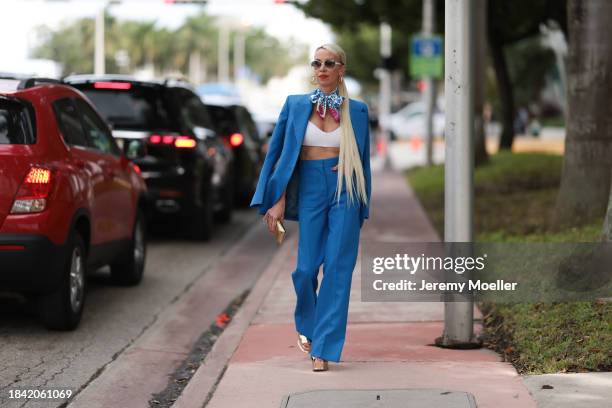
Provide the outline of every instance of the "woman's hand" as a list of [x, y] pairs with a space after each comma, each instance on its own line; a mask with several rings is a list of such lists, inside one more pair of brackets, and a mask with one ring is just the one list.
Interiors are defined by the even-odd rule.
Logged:
[[270, 233], [275, 234], [276, 230], [276, 221], [279, 220], [284, 221], [285, 199], [285, 194], [284, 192], [279, 201], [270, 208], [263, 217], [268, 226]]
[[334, 165], [336, 166], [332, 167], [332, 171], [337, 171], [337, 169], [338, 165]]

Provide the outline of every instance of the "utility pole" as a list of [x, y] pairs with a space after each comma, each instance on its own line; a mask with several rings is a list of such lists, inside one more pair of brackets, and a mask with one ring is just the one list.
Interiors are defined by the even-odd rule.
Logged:
[[203, 82], [202, 73], [201, 55], [200, 51], [196, 50], [190, 53], [189, 62], [189, 79], [191, 83], [198, 85]]
[[230, 35], [228, 26], [226, 21], [221, 21], [219, 29], [218, 56], [218, 82], [229, 82], [229, 42], [230, 40], [229, 35]]
[[[431, 76], [424, 77], [425, 88], [424, 92], [425, 112], [425, 135], [424, 135], [426, 142], [426, 165], [430, 167], [433, 163], [433, 140], [434, 136], [433, 131], [433, 117], [436, 101], [436, 80]], [[434, 35], [435, 31], [435, 13], [434, 0], [423, 0], [423, 35], [426, 37], [430, 37]]]
[[379, 112], [379, 122], [382, 132], [384, 144], [384, 165], [385, 169], [390, 169], [389, 148], [390, 139], [389, 135], [391, 106], [391, 74], [388, 66], [388, 62], [391, 56], [391, 48], [392, 30], [390, 25], [386, 22], [380, 23], [380, 52], [383, 63], [383, 67], [380, 71]]
[[[456, 246], [460, 249], [466, 247], [473, 241], [473, 165], [474, 107], [474, 75], [475, 37], [474, 0], [445, 0], [445, 78], [446, 112], [445, 175], [445, 242], [452, 246], [458, 242], [463, 243]], [[477, 347], [473, 330], [473, 298], [470, 296], [447, 294], [456, 298], [446, 297], [444, 333], [435, 341], [439, 346], [456, 348]]]
[[105, 20], [107, 9], [112, 5], [120, 4], [122, 0], [106, 0], [101, 8], [98, 12], [95, 19], [94, 52], [94, 75], [103, 75], [106, 73], [105, 68]]
[[245, 35], [241, 28], [235, 32], [234, 41], [234, 82], [237, 83], [241, 75], [244, 68], [245, 62]]
[[95, 40], [94, 63], [94, 75], [105, 75], [105, 17], [107, 4], [105, 4], [98, 12], [96, 16], [95, 23]]

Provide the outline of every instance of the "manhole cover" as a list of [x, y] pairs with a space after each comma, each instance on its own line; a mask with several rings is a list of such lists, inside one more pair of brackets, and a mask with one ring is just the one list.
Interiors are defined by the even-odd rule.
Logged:
[[477, 408], [474, 397], [470, 394], [465, 392], [454, 392], [436, 389], [401, 389], [399, 390], [317, 390], [291, 394], [283, 398], [281, 408], [316, 408], [320, 407], [331, 408], [407, 408], [411, 407], [418, 408]]

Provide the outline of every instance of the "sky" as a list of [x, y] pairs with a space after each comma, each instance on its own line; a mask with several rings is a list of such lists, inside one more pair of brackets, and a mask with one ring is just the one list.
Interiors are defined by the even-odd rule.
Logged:
[[[69, 21], [83, 17], [93, 17], [109, 0], [0, 0], [0, 71], [15, 71], [24, 66], [30, 48], [36, 44], [35, 28], [40, 25], [46, 25], [52, 28], [57, 28]], [[292, 36], [296, 39], [309, 45], [312, 55], [316, 46], [334, 40], [330, 28], [318, 20], [305, 17], [301, 11], [290, 5], [278, 5], [272, 0], [210, 0], [203, 8], [210, 15], [222, 17], [230, 24], [250, 25], [264, 27], [269, 34], [283, 39]], [[161, 26], [176, 28], [190, 15], [197, 13], [202, 7], [193, 5], [168, 5], [162, 0], [124, 0], [119, 4], [110, 5], [109, 14], [121, 19], [156, 21]]]

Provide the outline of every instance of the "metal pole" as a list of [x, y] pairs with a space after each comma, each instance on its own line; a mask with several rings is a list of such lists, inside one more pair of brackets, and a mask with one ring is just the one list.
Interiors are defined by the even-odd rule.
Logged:
[[198, 85], [202, 83], [201, 55], [199, 51], [193, 51], [190, 53], [189, 64], [189, 73], [190, 81], [194, 84]]
[[234, 42], [234, 82], [238, 82], [245, 63], [245, 34], [240, 30], [235, 33]]
[[[445, 5], [445, 74], [446, 120], [445, 167], [445, 242], [473, 242], [473, 160], [474, 108], [474, 0], [446, 0]], [[439, 345], [450, 347], [463, 347], [475, 344], [473, 329], [473, 301], [470, 297], [467, 301], [445, 301], [445, 319], [444, 332], [439, 341]]]
[[105, 23], [106, 3], [99, 11], [96, 16], [95, 23], [95, 41], [94, 64], [94, 75], [105, 75]]
[[[424, 135], [426, 143], [426, 162], [427, 166], [431, 166], [433, 163], [433, 114], [435, 105], [436, 93], [435, 87], [436, 83], [434, 78], [429, 76], [424, 78], [425, 86], [424, 96], [425, 108], [425, 133]], [[435, 13], [434, 0], [423, 0], [423, 32], [424, 36], [433, 36], [435, 29]]]
[[[390, 168], [389, 151], [389, 145], [390, 139], [389, 134], [391, 106], [391, 76], [389, 71], [385, 66], [380, 72], [379, 116], [379, 121], [381, 128], [385, 147], [384, 166], [386, 169]], [[380, 49], [381, 57], [385, 60], [391, 56], [391, 42], [392, 30], [390, 25], [383, 21], [380, 25]]]
[[219, 28], [218, 58], [218, 82], [229, 82], [229, 29], [225, 22], [221, 22], [221, 26]]

